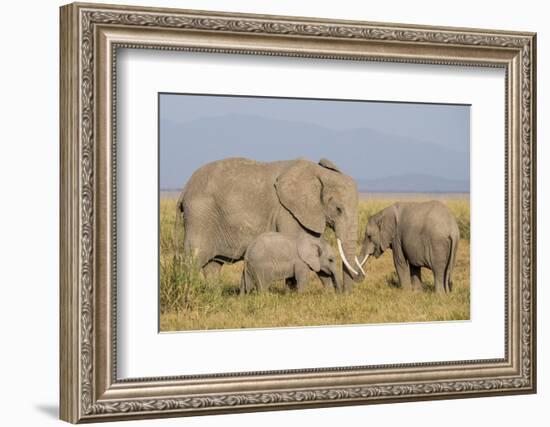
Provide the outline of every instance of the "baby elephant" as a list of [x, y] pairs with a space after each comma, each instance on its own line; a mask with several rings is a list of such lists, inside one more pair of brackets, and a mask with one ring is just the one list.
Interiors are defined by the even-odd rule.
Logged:
[[272, 281], [285, 279], [287, 285], [294, 284], [298, 292], [303, 291], [305, 286], [308, 282], [310, 270], [315, 272], [326, 287], [333, 287], [338, 291], [342, 290], [334, 253], [332, 248], [327, 241], [307, 235], [293, 236], [275, 232], [267, 232], [260, 235], [250, 243], [246, 251], [244, 259], [244, 266], [240, 289], [241, 295], [254, 289], [261, 291], [267, 288]]
[[367, 225], [361, 251], [361, 266], [365, 263], [369, 256], [373, 254], [377, 259], [388, 247], [392, 249], [394, 263], [401, 286], [408, 289], [416, 289], [421, 287], [421, 267], [429, 268], [433, 271], [436, 293], [450, 292], [452, 287], [452, 273], [455, 262], [456, 254], [460, 236], [458, 226], [454, 217], [448, 208], [442, 203], [438, 201], [423, 202], [396, 203], [377, 213], [370, 218]]

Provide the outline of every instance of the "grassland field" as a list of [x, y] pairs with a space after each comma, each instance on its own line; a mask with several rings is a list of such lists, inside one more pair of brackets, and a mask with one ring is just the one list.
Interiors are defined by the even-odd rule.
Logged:
[[[212, 282], [206, 281], [192, 258], [184, 256], [175, 257], [173, 238], [176, 196], [175, 192], [161, 195], [160, 207], [160, 331], [169, 331], [227, 329], [383, 323], [467, 320], [470, 316], [470, 208], [468, 195], [399, 195], [384, 193], [362, 195], [359, 207], [360, 242], [369, 216], [398, 200], [428, 200], [436, 198], [442, 201], [451, 209], [459, 225], [461, 236], [456, 264], [453, 273], [453, 292], [447, 296], [434, 293], [432, 272], [422, 268], [423, 291], [410, 291], [399, 288], [390, 249], [378, 259], [369, 260], [366, 266], [367, 276], [363, 282], [355, 284], [352, 294], [339, 294], [324, 289], [313, 272], [306, 290], [300, 294], [286, 288], [283, 281], [273, 283], [268, 292], [239, 295], [238, 290], [243, 266], [242, 262], [224, 266], [218, 279]], [[328, 228], [324, 236], [336, 249], [334, 233]]]

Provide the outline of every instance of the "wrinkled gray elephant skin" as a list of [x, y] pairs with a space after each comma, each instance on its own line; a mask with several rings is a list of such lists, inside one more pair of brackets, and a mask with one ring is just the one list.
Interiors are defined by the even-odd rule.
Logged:
[[460, 235], [458, 226], [455, 218], [447, 207], [439, 201], [408, 203], [400, 202], [390, 206], [372, 216], [369, 220], [366, 228], [360, 256], [362, 265], [366, 262], [369, 256], [373, 255], [377, 258], [388, 248], [392, 249], [394, 263], [400, 283], [403, 288], [416, 289], [421, 288], [421, 267], [429, 268], [433, 271], [436, 293], [451, 292], [452, 286], [452, 272], [454, 267]]
[[196, 257], [206, 276], [218, 273], [223, 263], [230, 263], [243, 259], [246, 249], [253, 239], [266, 231], [274, 231], [292, 235], [308, 234], [319, 238], [327, 225], [335, 231], [342, 260], [344, 264], [344, 289], [350, 292], [354, 280], [358, 281], [363, 278], [359, 268], [356, 253], [358, 226], [357, 220], [358, 196], [356, 183], [352, 178], [344, 174], [329, 160], [323, 159], [318, 164], [303, 159], [265, 163], [243, 158], [229, 158], [204, 165], [193, 174], [180, 195], [177, 205], [176, 229], [182, 215], [185, 228], [184, 251]]
[[335, 254], [333, 249], [327, 241], [303, 234], [298, 236], [293, 236], [275, 232], [265, 232], [253, 240], [245, 253], [243, 274], [241, 280], [241, 294], [247, 293], [254, 289], [258, 291], [264, 291], [273, 282], [277, 280], [286, 280], [287, 285], [293, 284], [298, 292], [302, 292], [309, 281], [309, 271], [315, 272], [325, 287], [332, 287], [338, 292], [341, 288]]

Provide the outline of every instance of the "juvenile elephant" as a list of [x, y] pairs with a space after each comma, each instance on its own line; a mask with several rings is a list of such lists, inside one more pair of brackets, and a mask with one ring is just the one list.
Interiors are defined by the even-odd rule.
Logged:
[[421, 267], [429, 268], [433, 271], [436, 293], [450, 292], [452, 288], [452, 275], [460, 236], [456, 220], [448, 208], [442, 203], [438, 201], [423, 202], [396, 203], [377, 213], [370, 218], [367, 225], [360, 255], [362, 265], [366, 262], [369, 256], [373, 254], [377, 258], [388, 248], [392, 249], [394, 263], [400, 283], [403, 288], [414, 289], [421, 287]]
[[232, 263], [243, 259], [246, 249], [252, 240], [264, 232], [273, 231], [293, 235], [312, 235], [319, 238], [328, 226], [334, 230], [343, 267], [344, 279], [343, 284], [346, 291], [351, 291], [353, 281], [361, 281], [363, 277], [356, 254], [358, 226], [358, 196], [356, 182], [349, 176], [344, 174], [330, 160], [322, 159], [317, 163], [303, 159], [268, 162], [260, 162], [243, 158], [228, 158], [207, 164], [196, 170], [185, 186], [177, 202], [175, 228], [176, 254], [178, 250], [178, 225], [183, 218], [185, 231], [184, 249], [187, 254], [194, 255], [206, 276], [217, 274], [224, 263]]
[[305, 235], [295, 236], [274, 232], [266, 232], [254, 239], [245, 252], [243, 274], [241, 280], [241, 295], [254, 289], [261, 291], [267, 288], [272, 281], [285, 279], [287, 284], [295, 284], [297, 292], [301, 292], [309, 281], [309, 271], [315, 272], [325, 286], [340, 291], [341, 285], [337, 269], [335, 254], [332, 248], [326, 240]]

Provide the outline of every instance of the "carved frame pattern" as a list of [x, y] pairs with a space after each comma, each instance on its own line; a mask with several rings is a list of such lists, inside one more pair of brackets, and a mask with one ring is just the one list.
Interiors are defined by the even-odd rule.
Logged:
[[[534, 34], [346, 22], [334, 22], [294, 18], [223, 14], [203, 12], [73, 4], [62, 8], [62, 47], [65, 51], [65, 67], [78, 65], [80, 74], [62, 73], [62, 99], [67, 99], [62, 115], [73, 116], [74, 135], [78, 140], [78, 153], [67, 146], [76, 142], [62, 135], [62, 151], [67, 152], [65, 162], [78, 161], [78, 165], [72, 165], [75, 175], [70, 178], [62, 176], [62, 197], [61, 208], [71, 212], [75, 220], [61, 227], [62, 239], [72, 236], [79, 249], [65, 249], [61, 267], [68, 272], [68, 264], [73, 263], [73, 279], [61, 280], [62, 306], [64, 294], [71, 294], [74, 302], [70, 307], [62, 307], [61, 347], [72, 346], [71, 355], [61, 361], [61, 369], [72, 370], [72, 374], [61, 379], [61, 417], [72, 422], [110, 419], [225, 412], [232, 410], [278, 409], [290, 407], [325, 406], [332, 404], [355, 404], [372, 402], [483, 395], [499, 392], [518, 393], [535, 392], [535, 366], [535, 119], [534, 115], [535, 75], [535, 38]], [[154, 30], [201, 31], [228, 34], [253, 34], [313, 39], [375, 41], [394, 42], [402, 45], [451, 46], [460, 48], [477, 47], [515, 52], [519, 75], [512, 76], [520, 81], [519, 99], [521, 171], [519, 184], [521, 205], [520, 219], [521, 287], [519, 294], [520, 344], [520, 367], [518, 375], [489, 378], [469, 378], [451, 381], [400, 382], [398, 378], [391, 384], [370, 384], [362, 386], [312, 388], [304, 384], [304, 388], [256, 392], [218, 393], [165, 398], [108, 399], [99, 397], [95, 389], [96, 349], [94, 318], [97, 314], [94, 297], [97, 282], [94, 277], [96, 218], [96, 168], [94, 155], [96, 151], [96, 39], [99, 26], [139, 27]], [[340, 58], [335, 54], [280, 51], [257, 51], [250, 49], [197, 48], [193, 50], [271, 55], [312, 56], [319, 58]], [[450, 59], [372, 56], [368, 60], [386, 60], [418, 63], [475, 64], [491, 66], [489, 61], [464, 61], [460, 56]], [[178, 49], [159, 44], [148, 48]], [[341, 58], [365, 60], [346, 53]], [[116, 384], [116, 361], [112, 380]], [[117, 119], [113, 114], [113, 127]]]

